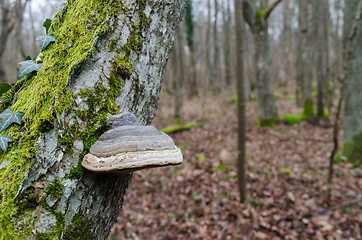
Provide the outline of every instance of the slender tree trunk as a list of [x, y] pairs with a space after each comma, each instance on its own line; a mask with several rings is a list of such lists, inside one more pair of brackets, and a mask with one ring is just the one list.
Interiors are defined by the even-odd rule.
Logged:
[[309, 26], [308, 2], [304, 0], [298, 0], [299, 10], [299, 14], [298, 18], [299, 30], [298, 51], [297, 58], [297, 81], [299, 85], [298, 87], [301, 89], [303, 106], [304, 108], [303, 112], [306, 117], [314, 115], [314, 108], [312, 94], [312, 87], [311, 68], [311, 64], [310, 45], [312, 45], [311, 36], [309, 33], [308, 24]]
[[211, 56], [210, 51], [211, 53], [211, 6], [210, 1], [212, 0], [207, 0], [207, 4], [208, 14], [207, 18], [206, 35], [206, 56], [205, 54], [206, 60], [207, 78], [208, 79], [207, 83], [209, 88], [211, 88], [212, 84], [212, 68], [215, 66], [212, 66]]
[[288, 44], [290, 40], [290, 17], [289, 0], [285, 0], [283, 3], [283, 28], [281, 44], [281, 64], [279, 72], [279, 84], [287, 89], [286, 83], [287, 75], [286, 77], [286, 72], [289, 66], [286, 66], [289, 64], [288, 60], [289, 50], [289, 46]]
[[356, 165], [362, 165], [362, 124], [361, 120], [362, 112], [362, 74], [361, 70], [362, 60], [362, 48], [361, 44], [362, 40], [362, 4], [360, 0], [351, 0], [345, 1], [344, 18], [344, 39], [345, 51], [344, 63], [346, 70], [344, 86], [345, 105], [344, 120], [344, 137], [343, 154], [347, 157], [349, 161]]
[[229, 0], [227, 0], [226, 3], [227, 7], [224, 7], [223, 15], [224, 41], [224, 57], [225, 73], [225, 77], [226, 85], [230, 86], [231, 82], [231, 76], [230, 57], [230, 37], [231, 33], [230, 29], [231, 23], [231, 15], [230, 11]]
[[17, 60], [21, 60], [20, 61], [26, 57], [27, 56], [24, 49], [22, 42], [23, 35], [21, 31], [22, 29], [22, 25], [24, 17], [24, 12], [28, 2], [30, 1], [26, 0], [25, 1], [23, 4], [21, 0], [18, 0], [16, 6], [16, 14], [18, 17], [17, 16], [16, 29], [16, 33]]
[[238, 185], [240, 197], [240, 202], [244, 202], [247, 198], [246, 177], [245, 149], [245, 136], [246, 134], [245, 125], [246, 120], [245, 115], [245, 99], [244, 92], [245, 94], [244, 83], [244, 75], [243, 71], [244, 67], [243, 48], [244, 50], [243, 41], [243, 35], [245, 34], [243, 18], [242, 17], [242, 3], [238, 0], [234, 0], [235, 16], [236, 49], [237, 51], [236, 57], [237, 61], [236, 73], [237, 77], [236, 85], [237, 83], [238, 105], [238, 162], [237, 166], [238, 170]]
[[0, 187], [0, 239], [106, 239], [121, 209], [125, 192], [132, 175], [131, 173], [115, 174], [96, 174], [83, 170], [80, 164], [84, 155], [88, 152], [90, 147], [107, 128], [108, 115], [126, 111], [133, 112], [142, 124], [148, 124], [153, 119], [157, 106], [164, 69], [172, 47], [174, 36], [186, 5], [186, 1], [129, 1], [126, 7], [124, 1], [68, 0], [66, 6], [55, 16], [49, 33], [55, 35], [57, 41], [42, 52], [42, 67], [35, 77], [26, 76], [14, 89], [22, 89], [17, 95], [14, 106], [11, 101], [2, 101], [0, 112], [9, 107], [14, 111], [24, 112], [22, 126], [13, 126], [4, 133], [14, 138], [7, 153], [1, 152]]
[[214, 93], [218, 93], [220, 90], [220, 81], [218, 80], [219, 60], [219, 50], [218, 25], [217, 27], [218, 21], [218, 0], [214, 0], [214, 14], [213, 33], [213, 60], [211, 70], [211, 88]]
[[194, 27], [193, 12], [193, 8], [191, 0], [187, 8], [186, 7], [185, 20], [186, 35], [187, 45], [189, 50], [188, 61], [188, 85], [189, 93], [188, 95], [190, 98], [198, 96], [198, 89], [196, 75], [196, 66], [194, 48]]
[[182, 123], [182, 116], [181, 111], [183, 104], [183, 94], [184, 72], [184, 57], [183, 42], [183, 38], [182, 31], [177, 32], [177, 39], [175, 43], [175, 57], [176, 75], [174, 83], [175, 87], [174, 95], [175, 99], [175, 108], [174, 117], [175, 121], [178, 125]]
[[316, 10], [318, 14], [318, 21], [317, 54], [317, 109], [317, 115], [321, 117], [325, 116], [324, 115], [324, 93], [323, 89], [324, 85], [324, 82], [327, 76], [325, 52], [324, 54], [325, 46], [324, 48], [325, 41], [324, 43], [325, 37], [324, 38], [325, 30], [324, 31], [325, 23], [324, 25], [325, 16], [324, 18], [325, 12], [325, 6], [324, 8], [325, 1], [323, 0], [317, 0], [318, 5]]
[[244, 75], [244, 79], [245, 99], [248, 100], [250, 99], [251, 89], [251, 79], [250, 68], [249, 57], [253, 55], [250, 53], [249, 44], [249, 39], [245, 29], [245, 23], [246, 22], [242, 21], [244, 26], [243, 31], [242, 38], [243, 36], [243, 53], [242, 51], [244, 66], [244, 71], [243, 69]]
[[11, 3], [7, 1], [3, 0], [0, 0], [1, 21], [0, 34], [0, 82], [8, 82], [8, 80], [6, 76], [6, 73], [4, 68], [3, 55], [4, 54], [8, 38], [14, 28], [14, 27], [16, 20], [16, 11], [11, 7]]

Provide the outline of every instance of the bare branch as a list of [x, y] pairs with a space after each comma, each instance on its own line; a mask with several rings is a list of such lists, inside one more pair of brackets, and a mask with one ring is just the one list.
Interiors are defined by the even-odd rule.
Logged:
[[282, 0], [277, 0], [269, 6], [265, 11], [264, 18], [265, 22], [267, 20], [271, 13]]

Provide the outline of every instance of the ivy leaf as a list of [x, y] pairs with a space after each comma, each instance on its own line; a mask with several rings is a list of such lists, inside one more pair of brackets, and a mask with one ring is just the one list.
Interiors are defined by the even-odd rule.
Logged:
[[11, 90], [11, 85], [10, 85], [6, 83], [0, 83], [0, 96], [1, 98], [2, 94], [6, 93], [10, 88]]
[[20, 70], [19, 68], [18, 79], [20, 79], [26, 75], [34, 71], [38, 72], [40, 69], [42, 65], [40, 64], [34, 64], [36, 63], [32, 60], [27, 60], [19, 63], [21, 66]]
[[48, 31], [51, 25], [51, 19], [47, 18], [43, 24], [43, 25], [46, 29], [46, 34], [48, 34]]
[[22, 123], [22, 119], [23, 113], [21, 112], [14, 112], [9, 108], [0, 114], [0, 117], [2, 120], [0, 124], [0, 133], [2, 132], [13, 123], [21, 124]]
[[33, 59], [29, 56], [26, 56], [25, 61], [27, 60], [31, 60]]
[[4, 136], [0, 136], [0, 148], [5, 152], [7, 152], [8, 147], [8, 143], [11, 142], [13, 142], [13, 140], [10, 136], [6, 135], [2, 135]]
[[53, 34], [49, 35], [40, 34], [36, 39], [36, 41], [39, 41], [41, 49], [42, 50], [46, 49], [50, 43], [55, 42], [56, 40], [55, 36]]

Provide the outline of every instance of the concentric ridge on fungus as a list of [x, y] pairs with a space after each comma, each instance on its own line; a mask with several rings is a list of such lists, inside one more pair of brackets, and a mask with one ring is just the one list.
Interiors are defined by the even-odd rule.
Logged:
[[132, 113], [126, 112], [121, 114], [113, 116], [111, 120], [111, 128], [107, 131], [91, 146], [90, 151], [83, 159], [82, 166], [90, 171], [97, 172], [121, 172], [132, 171], [147, 168], [181, 164], [183, 160], [181, 151], [174, 143], [172, 139], [165, 133], [160, 133], [154, 126], [142, 126], [137, 119]]

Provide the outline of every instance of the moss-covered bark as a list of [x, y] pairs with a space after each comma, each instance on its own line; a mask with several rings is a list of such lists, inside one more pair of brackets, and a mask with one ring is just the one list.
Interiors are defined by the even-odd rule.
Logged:
[[23, 126], [12, 126], [7, 132], [14, 140], [7, 153], [1, 152], [0, 169], [0, 239], [55, 239], [59, 238], [72, 239], [82, 236], [105, 240], [121, 208], [123, 196], [132, 174], [114, 175], [96, 175], [83, 171], [80, 162], [91, 146], [106, 129], [109, 115], [125, 110], [132, 111], [144, 125], [151, 121], [155, 112], [164, 69], [173, 41], [173, 37], [185, 6], [185, 1], [126, 1], [68, 0], [68, 4], [53, 19], [50, 33], [56, 36], [57, 41], [42, 53], [43, 66], [36, 76], [30, 76], [18, 82], [17, 89], [23, 88], [17, 95], [16, 103], [12, 105], [13, 96], [10, 92], [2, 96], [0, 109], [11, 108], [15, 111], [24, 111]]

